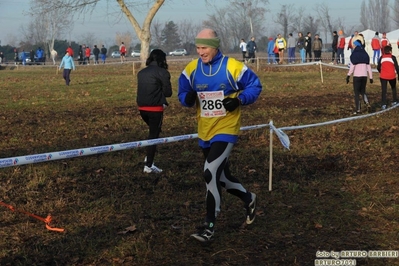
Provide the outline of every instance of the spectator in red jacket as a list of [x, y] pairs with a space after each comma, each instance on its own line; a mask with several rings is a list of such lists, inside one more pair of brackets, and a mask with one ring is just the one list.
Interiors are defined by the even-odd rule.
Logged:
[[66, 52], [68, 52], [68, 53], [73, 59], [74, 52], [71, 46], [68, 46], [67, 50], [66, 48]]
[[381, 42], [381, 53], [384, 54], [384, 47], [387, 46], [391, 46], [391, 44], [387, 38], [386, 36], [386, 32], [383, 32]]
[[373, 50], [373, 63], [375, 66], [375, 62], [379, 60], [381, 52], [381, 40], [377, 31], [371, 41], [371, 46]]
[[126, 61], [125, 56], [126, 58], [126, 51], [127, 53], [126, 47], [124, 43], [125, 42], [122, 42], [119, 48], [120, 53], [121, 63], [125, 62]]
[[337, 52], [337, 64], [345, 64], [344, 54], [345, 44], [345, 37], [342, 30], [340, 30], [338, 35]]
[[[383, 54], [379, 60], [377, 68], [380, 74], [380, 78], [382, 93], [382, 110], [386, 109], [387, 105], [387, 85], [388, 81], [392, 90], [392, 98], [393, 96], [392, 106], [396, 105], [398, 101], [397, 96], [396, 81], [397, 73], [399, 73], [399, 68], [398, 63], [395, 56], [392, 55], [392, 46], [385, 46]], [[399, 81], [399, 75], [398, 78]]]
[[276, 63], [278, 63], [280, 59], [279, 58], [279, 51], [278, 47], [276, 43], [277, 38], [275, 38], [274, 43], [275, 43], [274, 46], [274, 51]]
[[87, 61], [87, 65], [89, 65], [90, 60], [91, 50], [89, 46], [87, 46], [85, 50], [85, 61]]

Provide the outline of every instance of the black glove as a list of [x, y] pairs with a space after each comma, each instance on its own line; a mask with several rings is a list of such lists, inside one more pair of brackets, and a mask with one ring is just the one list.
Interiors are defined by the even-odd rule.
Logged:
[[193, 90], [190, 90], [186, 95], [185, 99], [185, 103], [190, 106], [194, 104], [197, 98], [197, 92]]
[[346, 79], [346, 83], [348, 84], [350, 80], [350, 76], [347, 76]]
[[224, 98], [222, 102], [225, 109], [230, 112], [234, 111], [239, 105], [240, 103], [238, 98]]

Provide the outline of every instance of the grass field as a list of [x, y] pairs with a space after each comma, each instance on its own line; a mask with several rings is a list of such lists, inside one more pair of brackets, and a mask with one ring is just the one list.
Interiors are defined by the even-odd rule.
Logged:
[[[244, 214], [242, 202], [223, 192], [222, 210], [216, 224], [215, 241], [205, 248], [189, 237], [203, 221], [205, 210], [205, 185], [202, 179], [203, 158], [196, 139], [159, 145], [155, 161], [165, 171], [159, 175], [143, 174], [145, 152], [143, 148], [0, 169], [0, 200], [17, 208], [44, 217], [51, 213], [53, 226], [66, 229], [64, 233], [48, 231], [42, 221], [0, 206], [0, 265], [315, 265], [316, 251], [373, 250], [399, 250], [399, 180], [399, 107], [389, 111], [355, 121], [284, 132], [290, 137], [291, 150], [284, 149], [275, 136], [273, 143], [273, 191], [268, 191], [269, 155], [269, 128], [243, 131], [230, 157], [232, 171], [248, 189], [256, 193], [259, 200], [256, 220], [251, 226], [243, 226]], [[147, 127], [141, 120], [135, 103], [136, 79], [131, 63], [81, 66], [71, 76], [71, 85], [67, 87], [55, 67], [43, 66], [10, 67], [0, 70], [0, 158], [19, 156], [129, 142], [146, 139]], [[320, 78], [319, 66], [268, 67], [264, 61], [257, 71], [264, 88], [259, 99], [254, 105], [243, 107], [242, 126], [265, 124], [272, 120], [276, 127], [306, 125], [350, 117], [353, 110], [353, 86], [345, 82], [346, 70], [323, 66], [323, 84]], [[189, 59], [169, 62], [174, 94], [165, 113], [162, 137], [196, 133], [195, 109], [182, 108], [177, 99], [177, 79]], [[367, 89], [374, 113], [380, 110], [380, 86], [377, 72], [374, 81]], [[357, 265], [399, 265], [399, 258], [367, 258], [356, 258]], [[121, 234], [128, 227], [133, 230]]]

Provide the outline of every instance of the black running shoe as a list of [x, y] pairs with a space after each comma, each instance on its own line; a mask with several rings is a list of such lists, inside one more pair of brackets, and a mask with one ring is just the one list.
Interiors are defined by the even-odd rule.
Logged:
[[191, 237], [192, 237], [199, 241], [203, 243], [207, 243], [213, 241], [214, 237], [213, 223], [212, 225], [212, 222], [210, 227], [207, 223], [198, 233], [196, 233], [191, 235]]

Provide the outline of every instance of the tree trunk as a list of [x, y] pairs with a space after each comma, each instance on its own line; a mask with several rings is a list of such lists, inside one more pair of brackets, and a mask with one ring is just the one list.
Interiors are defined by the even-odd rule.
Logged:
[[141, 43], [140, 59], [142, 62], [140, 67], [145, 67], [145, 62], [148, 57], [149, 53], [149, 49], [151, 40], [151, 34], [150, 29], [152, 20], [158, 11], [165, 1], [166, 0], [156, 0], [151, 8], [150, 8], [141, 28], [139, 24], [135, 18], [126, 5], [124, 0], [116, 0], [120, 6], [122, 11], [126, 16], [130, 22], [134, 29]]

